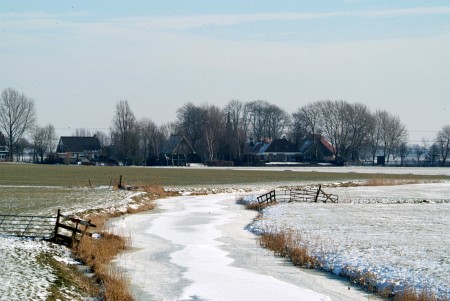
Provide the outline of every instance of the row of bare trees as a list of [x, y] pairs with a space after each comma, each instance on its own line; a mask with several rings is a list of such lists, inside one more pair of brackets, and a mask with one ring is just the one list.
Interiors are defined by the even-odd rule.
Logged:
[[[377, 155], [383, 155], [388, 162], [398, 157], [402, 160], [409, 155], [415, 155], [419, 162], [421, 157], [438, 158], [445, 164], [450, 146], [450, 126], [444, 126], [431, 146], [407, 145], [408, 134], [405, 126], [398, 117], [385, 110], [377, 110], [373, 113], [366, 105], [359, 103], [350, 103], [342, 100], [334, 101], [329, 100], [312, 102], [298, 108], [292, 115], [278, 106], [262, 100], [247, 102], [231, 99], [223, 109], [210, 104], [197, 105], [187, 103], [177, 110], [177, 119], [173, 122], [158, 126], [148, 118], [137, 120], [127, 100], [117, 102], [109, 133], [96, 132], [103, 146], [111, 146], [107, 155], [129, 164], [155, 164], [163, 150], [164, 145], [171, 134], [184, 135], [204, 161], [217, 159], [233, 161], [238, 164], [243, 163], [248, 144], [264, 138], [278, 138], [285, 137], [299, 147], [306, 138], [325, 137], [335, 149], [337, 158], [356, 161], [369, 158], [373, 163]], [[13, 159], [14, 151], [23, 146], [24, 136], [27, 132], [32, 141], [31, 145], [34, 149], [35, 161], [43, 162], [45, 155], [55, 150], [57, 138], [54, 127], [50, 124], [43, 126], [36, 125], [36, 114], [34, 100], [10, 87], [2, 91], [0, 98], [0, 130], [6, 137], [9, 161]], [[80, 128], [74, 135], [81, 136], [89, 136], [93, 134]]]
[[[306, 138], [324, 137], [331, 143], [336, 152], [336, 157], [345, 160], [357, 161], [361, 159], [370, 159], [374, 165], [377, 156], [381, 155], [385, 157], [387, 162], [400, 158], [401, 164], [406, 157], [416, 151], [415, 155], [421, 155], [412, 146], [408, 145], [408, 133], [405, 126], [398, 117], [385, 110], [377, 110], [373, 113], [366, 105], [359, 103], [350, 103], [342, 100], [336, 101], [318, 101], [304, 105], [291, 115], [276, 105], [263, 101], [242, 102], [238, 100], [232, 100], [222, 109], [213, 105], [195, 105], [189, 102], [177, 110], [177, 121], [159, 127], [147, 119], [136, 123], [134, 114], [130, 123], [135, 123], [136, 137], [136, 152], [128, 154], [129, 158], [136, 158], [140, 162], [150, 154], [155, 154], [155, 159], [162, 150], [161, 146], [171, 133], [185, 136], [204, 160], [220, 159], [233, 161], [238, 164], [243, 163], [247, 147], [250, 141], [255, 142], [263, 138], [278, 138], [285, 137], [299, 147]], [[444, 165], [449, 147], [448, 143], [450, 134], [446, 132], [448, 127], [444, 127], [439, 133], [435, 143], [431, 145], [427, 151], [428, 157], [439, 158]], [[116, 116], [113, 120], [112, 137], [120, 137], [121, 130], [118, 121], [126, 117], [123, 111], [131, 110], [125, 100], [117, 104]], [[114, 143], [126, 146], [126, 140], [113, 139]], [[145, 133], [150, 133], [147, 137]]]
[[297, 144], [311, 134], [314, 138], [318, 134], [323, 136], [332, 144], [335, 149], [337, 157], [355, 161], [361, 158], [363, 153], [365, 154], [369, 153], [373, 163], [376, 155], [381, 153], [388, 159], [399, 154], [400, 146], [407, 144], [408, 134], [406, 128], [401, 122], [399, 118], [384, 110], [378, 110], [372, 113], [366, 105], [359, 103], [350, 103], [343, 101], [320, 101], [308, 104], [300, 108], [293, 114], [291, 134]]

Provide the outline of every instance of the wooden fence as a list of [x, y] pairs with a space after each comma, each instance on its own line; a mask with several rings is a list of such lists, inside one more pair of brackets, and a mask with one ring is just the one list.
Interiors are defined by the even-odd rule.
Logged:
[[276, 195], [275, 190], [272, 190], [272, 191], [257, 197], [257, 200], [259, 205], [259, 209], [261, 210], [263, 206], [268, 205], [271, 203], [276, 201]]
[[46, 239], [51, 239], [54, 235], [56, 220], [56, 216], [37, 216], [15, 215], [0, 215], [0, 234], [7, 236], [14, 236], [31, 238]]
[[0, 215], [0, 235], [31, 238], [46, 240], [56, 243], [70, 246], [77, 245], [82, 236], [85, 235], [92, 236], [92, 234], [87, 231], [89, 227], [96, 227], [90, 221], [86, 221], [73, 217], [62, 215], [59, 209], [56, 216], [42, 216], [20, 215]]
[[324, 192], [321, 185], [319, 185], [318, 188], [302, 189], [301, 190], [297, 189], [279, 190], [277, 191], [273, 190], [269, 192], [257, 197], [260, 210], [264, 206], [268, 205], [273, 202], [277, 201], [278, 202], [321, 202], [325, 203], [329, 202], [336, 203], [338, 202], [338, 196]]

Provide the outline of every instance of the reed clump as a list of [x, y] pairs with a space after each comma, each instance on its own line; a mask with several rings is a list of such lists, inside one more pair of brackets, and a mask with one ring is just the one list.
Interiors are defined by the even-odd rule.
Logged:
[[268, 232], [261, 235], [259, 239], [259, 244], [263, 247], [273, 251], [275, 256], [285, 257], [289, 259], [294, 265], [306, 268], [315, 268], [319, 266], [319, 261], [313, 256], [310, 253], [306, 242], [303, 241], [302, 236], [298, 233], [290, 231], [286, 232], [282, 231], [280, 232]]
[[74, 248], [74, 253], [77, 257], [91, 268], [95, 275], [96, 281], [104, 290], [103, 295], [105, 300], [111, 301], [128, 300], [133, 300], [130, 290], [129, 281], [123, 273], [109, 266], [109, 263], [121, 252], [127, 249], [130, 245], [130, 241], [128, 238], [103, 231], [100, 231], [100, 236], [98, 239], [94, 239], [87, 236], [82, 237], [78, 245]]
[[449, 297], [439, 297], [434, 293], [430, 291], [425, 289], [420, 291], [414, 288], [408, 287], [406, 287], [401, 291], [395, 294], [393, 301], [449, 301]]
[[417, 184], [424, 183], [424, 180], [418, 179], [389, 179], [377, 178], [373, 178], [362, 184], [364, 186], [394, 186], [398, 185]]

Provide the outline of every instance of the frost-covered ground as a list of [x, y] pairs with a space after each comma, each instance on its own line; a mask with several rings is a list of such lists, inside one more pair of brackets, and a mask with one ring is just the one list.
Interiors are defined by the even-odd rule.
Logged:
[[[121, 191], [104, 188], [91, 189], [83, 188], [35, 187], [22, 187], [2, 186], [0, 190], [0, 213], [5, 214], [36, 215], [56, 215], [57, 209], [62, 207], [64, 215], [76, 215], [88, 210], [96, 209], [106, 211], [112, 211], [125, 210], [128, 205], [136, 205], [132, 198], [140, 192]], [[70, 254], [66, 248], [41, 241], [0, 236], [0, 300], [46, 300], [48, 296], [48, 289], [52, 282], [56, 279], [55, 272], [50, 266], [44, 264], [39, 258], [42, 254], [47, 254], [61, 261], [70, 261]], [[65, 288], [68, 299], [81, 300], [81, 296], [69, 288]]]
[[[0, 300], [47, 300], [48, 290], [52, 282], [56, 280], [53, 269], [39, 260], [39, 256], [44, 253], [48, 254], [59, 260], [66, 260], [71, 257], [66, 248], [40, 241], [7, 237], [0, 237]], [[70, 295], [74, 295], [73, 291]]]
[[450, 297], [450, 183], [436, 183], [393, 186], [371, 187], [326, 188], [326, 192], [339, 195], [340, 204], [322, 203], [285, 203], [270, 207], [264, 210], [262, 219], [258, 219], [250, 226], [254, 232], [273, 231], [289, 229], [301, 234], [302, 238], [311, 248], [312, 253], [320, 258], [325, 269], [339, 275], [354, 275], [368, 272], [375, 276], [377, 285], [381, 289], [392, 285], [400, 289], [403, 285], [431, 290], [441, 296]]

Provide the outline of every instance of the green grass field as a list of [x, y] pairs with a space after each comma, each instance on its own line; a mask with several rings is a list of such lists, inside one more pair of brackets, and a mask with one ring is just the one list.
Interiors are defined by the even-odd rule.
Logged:
[[419, 175], [405, 174], [399, 175], [338, 172], [307, 172], [287, 170], [283, 171], [269, 170], [254, 170], [194, 168], [148, 168], [126, 167], [89, 166], [49, 165], [19, 164], [11, 163], [0, 163], [0, 185], [50, 186], [74, 187], [99, 186], [108, 186], [119, 181], [120, 176], [123, 176], [124, 183], [130, 185], [155, 185], [170, 186], [215, 185], [297, 182], [305, 181], [319, 183], [334, 181], [342, 181], [379, 179], [427, 180], [450, 180], [450, 176], [440, 175]]

